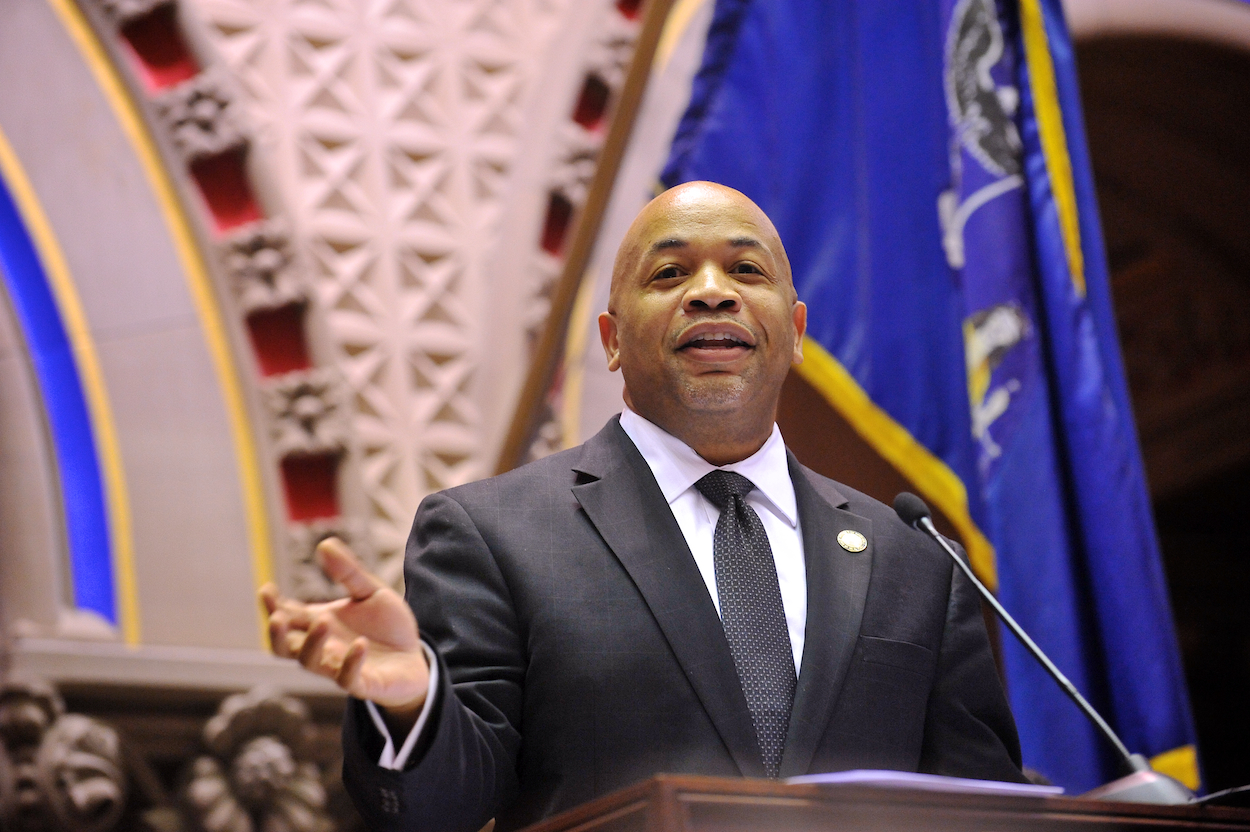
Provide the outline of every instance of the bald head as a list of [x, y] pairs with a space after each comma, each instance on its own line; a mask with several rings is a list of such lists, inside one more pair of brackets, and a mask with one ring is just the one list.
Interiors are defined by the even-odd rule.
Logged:
[[614, 310], [622, 287], [631, 279], [644, 258], [665, 249], [677, 249], [689, 243], [688, 236], [728, 216], [741, 219], [744, 234], [733, 241], [744, 248], [761, 247], [777, 261], [778, 269], [793, 292], [791, 268], [780, 237], [769, 217], [746, 195], [734, 189], [714, 182], [696, 181], [675, 186], [658, 195], [641, 210], [626, 233], [615, 258], [609, 297], [609, 311]]
[[615, 262], [608, 309], [598, 320], [609, 369], [623, 372], [625, 402], [632, 410], [686, 443], [705, 459], [719, 466], [745, 458], [759, 449], [771, 433], [782, 385], [791, 365], [802, 361], [801, 343], [806, 324], [806, 307], [797, 299], [786, 254], [773, 224], [757, 205], [736, 190], [709, 182], [693, 182], [666, 191], [646, 206], [628, 230]]

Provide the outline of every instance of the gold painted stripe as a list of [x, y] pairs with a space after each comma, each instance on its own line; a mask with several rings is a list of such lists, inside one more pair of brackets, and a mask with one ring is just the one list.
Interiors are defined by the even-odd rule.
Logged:
[[815, 340], [805, 335], [803, 342], [803, 362], [795, 369], [881, 456], [907, 478], [925, 498], [939, 509], [957, 529], [978, 577], [992, 590], [997, 590], [995, 555], [992, 546], [969, 515], [965, 485], [945, 463], [921, 444], [872, 400], [846, 369]]
[[1020, 0], [1021, 23], [1032, 92], [1047, 171], [1059, 219], [1071, 277], [1077, 296], [1084, 298], [1086, 291], [1084, 264], [1072, 171], [1050, 49], [1039, 0]]
[[652, 68], [652, 76], [660, 74], [667, 66], [681, 39], [695, 14], [709, 0], [678, 0], [670, 11], [653, 59]]
[[[136, 104], [115, 67], [73, 0], [47, 0], [76, 44], [142, 164], [168, 228], [192, 295], [225, 403], [231, 429], [247, 521], [254, 581], [257, 587], [272, 580], [273, 571], [269, 529], [260, 464], [241, 384], [230, 348], [227, 333], [208, 273], [197, 246], [190, 222], [183, 209], [172, 181]], [[261, 608], [257, 605], [257, 632], [260, 647], [268, 649], [267, 627]]]
[[1196, 746], [1189, 744], [1167, 751], [1155, 756], [1150, 759], [1151, 766], [1155, 771], [1169, 776], [1179, 781], [1191, 790], [1196, 790], [1201, 786], [1196, 750]]
[[0, 172], [9, 186], [19, 211], [31, 235], [60, 313], [82, 383], [92, 426], [92, 432], [103, 475], [109, 523], [115, 598], [121, 632], [126, 644], [138, 645], [141, 633], [135, 572], [132, 519], [126, 477], [112, 409], [95, 345], [74, 280], [52, 227], [29, 179], [4, 131], [0, 128]]

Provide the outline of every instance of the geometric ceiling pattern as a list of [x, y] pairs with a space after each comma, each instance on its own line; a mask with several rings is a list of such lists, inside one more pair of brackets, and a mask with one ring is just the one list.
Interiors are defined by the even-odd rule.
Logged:
[[321, 358], [340, 367], [353, 396], [352, 439], [366, 505], [360, 506], [384, 579], [399, 578], [402, 551], [416, 504], [427, 493], [486, 476], [495, 464], [488, 408], [512, 409], [513, 401], [494, 401], [480, 388], [484, 378], [524, 373], [528, 355], [492, 349], [492, 344], [517, 342], [508, 329], [525, 329], [525, 315], [491, 306], [502, 278], [486, 257], [507, 219], [508, 189], [543, 77], [544, 61], [571, 16], [585, 11], [570, 0], [187, 0], [203, 22], [202, 30], [240, 83], [257, 146], [289, 219], [296, 248], [312, 283], [324, 331], [316, 340], [332, 353]]

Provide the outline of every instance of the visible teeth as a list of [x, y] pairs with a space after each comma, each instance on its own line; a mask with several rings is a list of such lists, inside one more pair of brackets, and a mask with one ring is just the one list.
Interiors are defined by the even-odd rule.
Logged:
[[693, 339], [694, 343], [703, 342], [727, 342], [735, 344], [740, 344], [744, 343], [741, 339], [728, 333], [715, 332], [702, 334]]

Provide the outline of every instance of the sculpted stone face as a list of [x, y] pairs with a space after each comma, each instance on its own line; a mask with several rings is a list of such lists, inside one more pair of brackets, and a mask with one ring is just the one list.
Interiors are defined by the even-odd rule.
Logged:
[[806, 307], [796, 298], [785, 253], [771, 220], [740, 192], [710, 183], [690, 183], [663, 193], [642, 211], [627, 234], [617, 258], [608, 310], [600, 316], [600, 330], [610, 369], [624, 373], [626, 402], [633, 410], [704, 453], [702, 446], [716, 444], [759, 448], [771, 430], [781, 386], [791, 365], [801, 361], [800, 341], [806, 325]]

